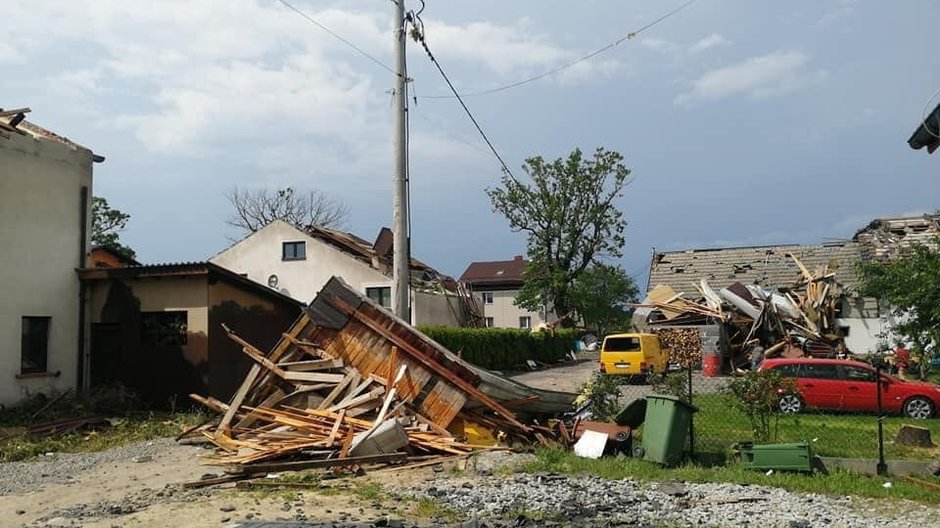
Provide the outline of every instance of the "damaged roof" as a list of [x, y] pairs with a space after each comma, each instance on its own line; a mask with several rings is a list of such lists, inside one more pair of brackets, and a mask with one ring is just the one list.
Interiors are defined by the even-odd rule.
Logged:
[[[50, 141], [64, 145], [73, 150], [85, 150], [91, 152], [91, 149], [78, 144], [65, 137], [40, 126], [25, 120], [25, 114], [31, 112], [31, 108], [20, 108], [7, 110], [0, 109], [0, 137], [9, 137], [9, 133], [17, 133], [31, 136], [37, 139], [41, 139]], [[92, 161], [101, 163], [105, 160], [104, 156], [97, 155], [92, 152]]]
[[925, 245], [929, 247], [936, 247], [937, 239], [940, 234], [940, 214], [926, 214], [919, 216], [899, 217], [875, 219], [867, 226], [856, 233], [852, 239], [860, 244], [863, 258], [867, 260], [875, 260], [882, 261], [895, 259], [905, 251], [916, 245]]
[[724, 288], [736, 282], [744, 284], [755, 284], [768, 287], [787, 288], [797, 283], [802, 277], [801, 269], [788, 255], [792, 254], [811, 271], [828, 265], [836, 274], [836, 279], [845, 289], [852, 289], [859, 284], [854, 265], [861, 259], [860, 245], [853, 241], [816, 245], [786, 245], [701, 249], [653, 253], [648, 290], [660, 284], [671, 286], [676, 292], [691, 293], [697, 292], [696, 286], [703, 277], [715, 289]]

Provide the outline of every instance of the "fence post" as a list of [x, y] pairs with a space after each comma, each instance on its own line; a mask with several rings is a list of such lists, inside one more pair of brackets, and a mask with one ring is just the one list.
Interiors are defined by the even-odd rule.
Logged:
[[[694, 413], [690, 412], [689, 429], [689, 454], [690, 460], [694, 460]], [[693, 403], [693, 393], [692, 376], [693, 370], [692, 363], [689, 361], [688, 370], [688, 402], [691, 406]]]
[[877, 421], [878, 444], [878, 462], [876, 470], [878, 475], [887, 475], [887, 468], [884, 456], [884, 447], [883, 424], [884, 419], [882, 405], [882, 384], [881, 369], [882, 365], [881, 361], [875, 361], [876, 375], [876, 384], [878, 423]]

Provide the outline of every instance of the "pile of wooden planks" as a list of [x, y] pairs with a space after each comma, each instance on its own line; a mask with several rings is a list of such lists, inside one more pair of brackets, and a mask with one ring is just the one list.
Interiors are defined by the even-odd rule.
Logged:
[[[418, 412], [400, 397], [400, 393], [408, 393], [412, 382], [407, 363], [399, 359], [396, 346], [382, 369], [365, 375], [338, 357], [332, 357], [316, 343], [297, 338], [311, 325], [307, 317], [303, 315], [268, 354], [264, 353], [229, 329], [225, 329], [229, 337], [243, 347], [244, 353], [256, 362], [230, 404], [193, 394], [192, 399], [223, 416], [218, 425], [201, 429], [200, 433], [219, 448], [219, 453], [211, 462], [221, 464], [253, 465], [286, 458], [319, 459], [348, 458], [359, 435], [367, 436], [384, 422], [391, 421], [407, 435], [407, 448], [413, 455], [466, 455], [476, 450], [495, 448], [462, 443], [445, 428]], [[368, 454], [384, 453], [380, 443]], [[405, 445], [391, 444], [390, 452], [396, 451]]]

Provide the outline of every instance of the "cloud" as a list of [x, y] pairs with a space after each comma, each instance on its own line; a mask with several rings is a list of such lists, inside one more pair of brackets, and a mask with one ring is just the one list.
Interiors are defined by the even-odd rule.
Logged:
[[730, 40], [725, 39], [721, 34], [713, 33], [691, 45], [688, 50], [690, 54], [695, 54], [700, 53], [712, 48], [722, 46], [727, 46], [731, 44]]
[[640, 41], [641, 46], [658, 53], [669, 54], [675, 54], [680, 51], [680, 47], [674, 43], [663, 39], [653, 38], [645, 38]]
[[832, 10], [827, 12], [820, 17], [816, 24], [817, 27], [824, 28], [839, 22], [839, 21], [850, 18], [855, 15], [856, 11], [855, 6], [858, 0], [837, 0], [838, 7]]
[[825, 70], [809, 71], [806, 66], [809, 59], [805, 54], [795, 51], [778, 51], [770, 54], [751, 58], [734, 65], [708, 71], [692, 82], [691, 90], [676, 97], [674, 103], [679, 106], [689, 105], [699, 101], [716, 100], [738, 95], [744, 95], [753, 99], [759, 99], [783, 95], [793, 92], [809, 84], [822, 80], [826, 75]]

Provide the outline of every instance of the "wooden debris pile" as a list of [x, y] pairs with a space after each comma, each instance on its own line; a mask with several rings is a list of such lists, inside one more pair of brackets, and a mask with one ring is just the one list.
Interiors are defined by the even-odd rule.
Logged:
[[661, 344], [664, 349], [668, 350], [670, 361], [684, 367], [691, 365], [698, 365], [702, 363], [703, 352], [700, 333], [698, 329], [692, 328], [661, 328], [657, 332]]
[[[495, 437], [544, 438], [542, 429], [524, 425], [508, 407], [524, 408], [539, 397], [504, 398], [502, 403], [483, 392], [480, 376], [467, 364], [374, 303], [354, 292], [335, 277], [267, 354], [226, 327], [227, 336], [237, 342], [254, 364], [229, 403], [192, 394], [192, 398], [222, 416], [218, 424], [193, 430], [217, 446], [220, 453], [211, 460], [243, 475], [306, 467], [358, 466], [365, 463], [427, 462], [428, 458], [463, 456], [478, 450], [497, 449]], [[474, 443], [465, 439], [467, 427], [487, 432], [488, 440]]]
[[697, 293], [686, 298], [686, 292], [676, 292], [668, 286], [658, 285], [649, 294], [646, 302], [637, 305], [637, 313], [646, 315], [646, 322], [665, 340], [672, 339], [662, 332], [672, 326], [722, 325], [727, 335], [726, 369], [748, 368], [752, 348], [760, 344], [766, 357], [781, 355], [789, 357], [800, 356], [831, 357], [851, 353], [845, 349], [844, 338], [836, 322], [842, 288], [836, 280], [835, 264], [828, 264], [811, 272], [791, 253], [788, 258], [792, 259], [801, 271], [801, 278], [795, 284], [766, 287], [749, 284], [734, 283], [716, 292], [702, 278], [696, 287]]

